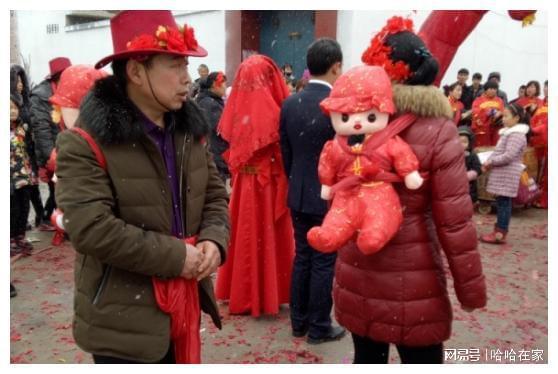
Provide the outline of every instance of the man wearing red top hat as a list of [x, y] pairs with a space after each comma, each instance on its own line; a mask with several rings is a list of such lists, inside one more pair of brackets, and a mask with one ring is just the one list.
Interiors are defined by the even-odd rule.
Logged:
[[65, 57], [58, 57], [49, 61], [50, 72], [41, 83], [32, 90], [30, 97], [31, 109], [30, 107], [31, 126], [34, 136], [36, 157], [39, 168], [39, 173], [42, 181], [49, 184], [49, 197], [46, 203], [43, 214], [41, 227], [48, 229], [50, 227], [50, 217], [56, 206], [54, 194], [54, 184], [51, 180], [52, 174], [48, 173], [46, 167], [47, 162], [54, 148], [56, 139], [60, 130], [57, 124], [52, 121], [51, 115], [53, 107], [48, 99], [55, 93], [62, 72], [71, 65], [71, 61]]
[[73, 333], [76, 342], [83, 350], [92, 353], [95, 363], [200, 363], [200, 309], [209, 314], [218, 328], [221, 324], [210, 276], [224, 260], [229, 236], [228, 195], [205, 142], [209, 127], [199, 107], [188, 98], [188, 57], [204, 57], [208, 53], [198, 44], [191, 26], [178, 27], [170, 11], [122, 11], [110, 20], [114, 53], [98, 62], [96, 68], [112, 63], [113, 76], [97, 80], [82, 102], [74, 129], [61, 133], [57, 141], [58, 153], [56, 171], [58, 179], [56, 194], [60, 209], [64, 212], [63, 224], [77, 253]]

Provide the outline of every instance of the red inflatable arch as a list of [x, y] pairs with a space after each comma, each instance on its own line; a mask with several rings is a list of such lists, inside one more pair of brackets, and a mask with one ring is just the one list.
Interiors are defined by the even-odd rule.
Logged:
[[[486, 10], [441, 10], [437, 11], [432, 11], [421, 27], [419, 34], [438, 61], [440, 66], [438, 74], [434, 84], [439, 85], [443, 77], [455, 55], [459, 47], [467, 37], [474, 29], [488, 11]], [[512, 19], [522, 21], [524, 26], [533, 22], [536, 10], [510, 10], [508, 13]]]

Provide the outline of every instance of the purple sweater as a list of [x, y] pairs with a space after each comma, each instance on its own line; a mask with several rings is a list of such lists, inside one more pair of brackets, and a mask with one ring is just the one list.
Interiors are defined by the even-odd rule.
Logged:
[[172, 193], [172, 204], [173, 208], [172, 213], [172, 225], [171, 230], [173, 235], [179, 238], [183, 238], [183, 224], [180, 205], [179, 184], [179, 179], [176, 166], [175, 148], [173, 139], [173, 135], [167, 126], [163, 129], [159, 127], [145, 116], [145, 121], [144, 121], [146, 133], [153, 141], [159, 150], [163, 158], [165, 164], [168, 180]]

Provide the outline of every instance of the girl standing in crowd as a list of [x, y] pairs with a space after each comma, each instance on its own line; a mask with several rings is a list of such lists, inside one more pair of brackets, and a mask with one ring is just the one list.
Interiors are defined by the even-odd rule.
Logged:
[[218, 299], [229, 300], [229, 312], [233, 314], [278, 314], [280, 304], [289, 303], [291, 271], [294, 255], [294, 239], [291, 219], [287, 204], [287, 181], [284, 171], [279, 142], [279, 120], [281, 105], [289, 93], [280, 70], [270, 58], [260, 55], [253, 55], [241, 63], [235, 77], [231, 94], [225, 106], [219, 125], [219, 133], [229, 144], [229, 148], [224, 154], [232, 176], [232, 193], [229, 209], [232, 225], [227, 261], [218, 271], [216, 293]]
[[505, 243], [511, 218], [512, 208], [512, 198], [516, 197], [518, 192], [520, 176], [524, 168], [522, 161], [524, 151], [527, 144], [526, 136], [529, 131], [529, 126], [523, 123], [525, 115], [525, 112], [521, 106], [517, 104], [511, 104], [506, 107], [503, 112], [503, 120], [504, 128], [500, 130], [500, 138], [493, 153], [483, 165], [483, 171], [491, 170], [488, 180], [487, 191], [496, 195], [497, 219], [493, 232], [481, 236], [481, 241], [492, 244], [501, 244]]
[[21, 97], [16, 94], [11, 94], [10, 99], [10, 252], [11, 256], [18, 254], [30, 255], [33, 247], [25, 238], [25, 234], [29, 209], [29, 194], [30, 186], [32, 183], [31, 154], [30, 143], [31, 135], [27, 124], [22, 121], [20, 114], [20, 109], [23, 104]]
[[460, 100], [462, 95], [463, 89], [460, 83], [456, 82], [449, 86], [447, 94], [449, 101], [453, 114], [453, 120], [457, 126], [459, 124], [464, 106]]

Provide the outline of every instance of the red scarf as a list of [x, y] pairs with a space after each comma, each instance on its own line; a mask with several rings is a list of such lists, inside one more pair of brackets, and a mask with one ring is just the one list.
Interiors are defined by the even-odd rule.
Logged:
[[[174, 344], [175, 358], [177, 364], [197, 364], [201, 363], [201, 341], [199, 332], [201, 315], [200, 311], [198, 291], [198, 282], [194, 279], [187, 280], [181, 277], [173, 278], [169, 280], [164, 280], [154, 277], [152, 277], [153, 282], [155, 297], [159, 307], [163, 312], [170, 314], [171, 322], [171, 338]], [[183, 240], [186, 243], [195, 245], [197, 237], [191, 237]]]
[[223, 155], [230, 168], [235, 171], [241, 167], [253, 156], [255, 152], [279, 140], [279, 121], [281, 105], [284, 99], [288, 97], [289, 91], [280, 70], [270, 58], [260, 55], [253, 55], [241, 63], [235, 77], [230, 96], [227, 101], [218, 126], [218, 132], [229, 144], [229, 148]]

